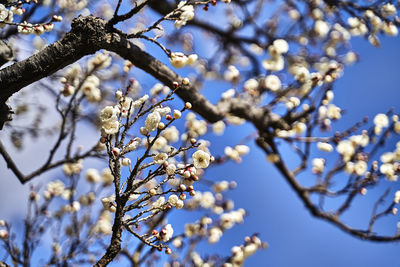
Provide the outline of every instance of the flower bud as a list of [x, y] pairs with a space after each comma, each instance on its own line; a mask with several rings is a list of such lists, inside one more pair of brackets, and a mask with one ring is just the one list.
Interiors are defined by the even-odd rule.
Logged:
[[114, 156], [118, 156], [120, 153], [120, 149], [115, 147], [112, 149], [112, 152]]
[[153, 187], [149, 192], [152, 196], [156, 195], [157, 193], [157, 192]]
[[189, 79], [188, 78], [184, 78], [182, 81], [182, 84], [187, 85], [191, 84], [190, 83]]

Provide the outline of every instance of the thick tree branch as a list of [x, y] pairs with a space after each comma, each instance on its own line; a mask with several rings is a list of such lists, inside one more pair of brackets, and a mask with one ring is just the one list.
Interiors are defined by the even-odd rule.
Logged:
[[0, 71], [0, 101], [5, 102], [10, 96], [24, 87], [32, 83], [50, 75], [68, 65], [75, 62], [84, 56], [94, 53], [101, 48], [100, 45], [104, 42], [105, 34], [105, 21], [91, 16], [86, 17], [79, 17], [73, 20], [71, 27], [71, 31], [66, 34], [62, 39], [50, 45], [41, 51], [25, 60], [16, 63]]
[[[91, 54], [101, 49], [105, 49], [112, 51], [129, 60], [137, 67], [147, 72], [166, 85], [172, 88], [175, 81], [181, 82], [182, 78], [168, 67], [149, 54], [145, 52], [125, 38], [125, 35], [107, 26], [106, 21], [92, 16], [74, 18], [71, 30], [61, 39], [38, 53], [23, 61], [14, 64], [0, 71], [0, 102], [4, 102], [14, 93], [26, 86], [47, 76], [87, 55]], [[210, 122], [215, 122], [222, 119], [229, 113], [253, 122], [258, 129], [266, 129], [270, 124], [271, 120], [281, 124], [281, 128], [288, 128], [280, 118], [271, 119], [266, 111], [249, 104], [246, 100], [234, 99], [231, 102], [229, 99], [217, 106], [212, 104], [192, 86], [185, 86], [177, 91], [178, 96], [185, 101], [192, 103], [194, 110]]]

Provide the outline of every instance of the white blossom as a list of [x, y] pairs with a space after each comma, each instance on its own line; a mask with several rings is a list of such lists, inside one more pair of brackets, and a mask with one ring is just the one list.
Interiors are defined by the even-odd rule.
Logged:
[[244, 83], [244, 86], [245, 90], [250, 91], [252, 91], [257, 90], [257, 89], [259, 85], [258, 81], [256, 79], [252, 78], [248, 80]]
[[384, 174], [389, 181], [397, 181], [398, 177], [399, 176], [395, 175], [395, 168], [394, 164], [389, 163], [385, 163], [381, 165], [379, 170], [380, 170], [381, 173]]
[[314, 169], [312, 169], [314, 173], [322, 173], [324, 171], [325, 165], [325, 160], [322, 158], [314, 158], [312, 162], [313, 168]]
[[181, 114], [182, 115], [180, 111], [175, 109], [173, 113], [173, 116], [176, 120], [177, 119], [181, 118]]
[[250, 149], [248, 146], [244, 145], [236, 145], [234, 149], [238, 152], [239, 156], [241, 156], [249, 153]]
[[344, 161], [349, 161], [355, 152], [355, 149], [351, 141], [347, 140], [344, 140], [339, 142], [336, 149], [337, 149], [338, 153], [342, 155]]
[[367, 167], [368, 167], [366, 162], [359, 160], [361, 161], [357, 161], [354, 165], [354, 170], [355, 174], [357, 174], [359, 176], [364, 175], [366, 173], [367, 169]]
[[187, 21], [192, 20], [194, 17], [194, 7], [191, 5], [186, 5], [187, 1], [182, 1], [178, 4], [178, 8], [181, 12], [179, 19], [176, 20], [174, 24], [174, 26], [178, 29], [179, 29], [183, 26], [186, 25]]
[[149, 96], [150, 95], [145, 94], [145, 95], [138, 99], [133, 102], [132, 105], [134, 108], [138, 108], [148, 100]]
[[207, 153], [201, 150], [197, 150], [197, 151], [193, 153], [192, 157], [194, 164], [195, 168], [206, 168], [209, 166], [210, 160], [210, 155]]
[[166, 169], [166, 173], [169, 175], [173, 175], [175, 173], [176, 169], [177, 169], [175, 164], [168, 164], [167, 168]]
[[263, 68], [270, 71], [280, 71], [284, 69], [284, 59], [282, 56], [278, 56], [278, 57], [271, 59], [263, 60], [262, 63]]
[[212, 207], [214, 205], [215, 201], [214, 195], [210, 192], [205, 192], [201, 194], [201, 198], [200, 203], [201, 207], [208, 209]]
[[341, 109], [333, 104], [329, 104], [327, 108], [327, 117], [334, 120], [337, 120], [341, 118]]
[[101, 69], [106, 68], [109, 66], [110, 66], [112, 59], [110, 55], [106, 52], [102, 53], [103, 52], [97, 52], [94, 57], [90, 58], [87, 63], [88, 68], [88, 72], [91, 72], [95, 67], [97, 70]]
[[333, 149], [332, 145], [328, 144], [330, 143], [322, 142], [318, 142], [317, 145], [318, 149], [325, 152], [331, 152]]
[[168, 199], [168, 203], [172, 205], [173, 206], [175, 206], [179, 199], [177, 195], [173, 194], [171, 195], [170, 195]]
[[399, 190], [395, 192], [395, 196], [393, 201], [397, 204], [400, 202], [400, 190]]
[[223, 233], [221, 229], [218, 227], [212, 227], [209, 231], [209, 235], [208, 242], [212, 244], [218, 242]]
[[361, 135], [354, 135], [349, 138], [350, 141], [355, 145], [361, 146], [364, 147], [368, 145], [369, 143], [369, 136], [367, 134], [363, 134]]
[[114, 120], [107, 120], [109, 121], [105, 121], [102, 126], [102, 129], [106, 134], [111, 135], [117, 133], [119, 131], [119, 127], [120, 125], [118, 121]]
[[285, 41], [287, 40], [281, 39], [277, 39], [273, 41], [273, 45], [276, 49], [279, 54], [287, 53], [289, 49], [289, 46], [287, 42]]
[[[161, 231], [160, 235], [160, 239], [164, 242], [165, 242], [169, 241], [172, 237], [173, 236], [173, 232], [174, 232], [172, 227], [171, 224], [167, 224]], [[162, 236], [161, 234], [162, 232]]]
[[374, 117], [373, 123], [374, 121], [375, 126], [381, 127], [383, 128], [388, 127], [389, 123], [389, 119], [388, 119], [387, 115], [386, 115], [382, 113], [378, 114]]
[[232, 65], [230, 65], [224, 73], [224, 79], [228, 81], [233, 83], [237, 81], [238, 81], [240, 74], [239, 70], [234, 66]]
[[393, 161], [394, 159], [394, 153], [392, 152], [387, 152], [383, 154], [382, 154], [380, 158], [380, 160], [384, 163], [389, 163]]
[[100, 175], [98, 171], [95, 169], [91, 168], [86, 171], [86, 181], [88, 181], [90, 183], [96, 183], [100, 181]]
[[78, 160], [77, 162], [73, 163], [67, 163], [63, 164], [63, 169], [64, 173], [68, 176], [71, 176], [73, 174], [79, 174], [83, 167], [82, 162], [82, 160]]
[[314, 25], [314, 30], [317, 34], [318, 36], [322, 38], [326, 36], [327, 36], [328, 33], [330, 29], [330, 25], [326, 22], [322, 20], [317, 20]]
[[162, 196], [158, 198], [157, 201], [153, 202], [152, 207], [153, 209], [157, 209], [162, 207], [163, 206], [165, 202], [165, 198]]
[[101, 201], [105, 210], [112, 212], [116, 212], [116, 204], [114, 204], [115, 198], [115, 196], [113, 195], [111, 196], [102, 198]]
[[222, 135], [224, 131], [226, 126], [225, 127], [225, 123], [221, 120], [222, 121], [219, 121], [213, 124], [213, 132], [218, 135]]
[[153, 157], [154, 162], [157, 164], [162, 164], [168, 159], [168, 155], [165, 153], [161, 153], [157, 154], [157, 155]]
[[63, 182], [59, 180], [56, 180], [56, 181], [48, 183], [46, 188], [47, 192], [48, 192], [53, 196], [59, 196], [64, 192], [65, 188], [65, 186]]
[[155, 111], [154, 111], [148, 115], [145, 121], [145, 126], [144, 126], [148, 132], [150, 132], [156, 130], [159, 122], [161, 121], [161, 116], [159, 112]]
[[121, 161], [121, 164], [124, 166], [130, 166], [131, 162], [131, 160], [130, 159], [125, 157], [125, 159], [124, 157]]
[[171, 113], [171, 108], [169, 107], [163, 107], [161, 108], [157, 108], [156, 107], [155, 112], [158, 112], [161, 116], [165, 116], [170, 113]]
[[274, 92], [275, 92], [281, 89], [281, 82], [278, 76], [274, 75], [269, 75], [265, 77], [264, 83], [265, 87], [270, 90]]
[[162, 132], [162, 136], [170, 143], [173, 143], [179, 140], [179, 132], [175, 126], [170, 126]]
[[212, 188], [214, 192], [219, 193], [225, 191], [229, 189], [229, 182], [227, 181], [220, 181], [222, 182], [215, 183]]
[[346, 173], [351, 174], [353, 174], [354, 170], [354, 166], [356, 165], [352, 162], [350, 161], [346, 163], [345, 168], [346, 169], [344, 169]]

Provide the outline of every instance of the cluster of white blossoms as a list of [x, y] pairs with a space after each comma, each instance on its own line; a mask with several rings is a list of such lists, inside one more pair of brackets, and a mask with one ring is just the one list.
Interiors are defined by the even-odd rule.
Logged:
[[81, 89], [86, 98], [87, 102], [99, 102], [101, 99], [101, 92], [99, 88], [97, 87], [100, 85], [100, 81], [98, 77], [95, 75], [90, 75], [85, 79], [81, 86]]
[[110, 195], [112, 196], [102, 198], [101, 200], [104, 210], [108, 211], [113, 213], [116, 212], [116, 206], [115, 199], [115, 195]]
[[[62, 17], [57, 15], [53, 15], [51, 21], [47, 23], [39, 24], [32, 24], [25, 21], [22, 23], [12, 23], [17, 26], [17, 32], [24, 34], [31, 34], [40, 35], [46, 32], [51, 32], [54, 28], [53, 22], [58, 22], [62, 21]], [[0, 4], [0, 28], [4, 26], [13, 22], [13, 15], [21, 15], [25, 13], [25, 9], [20, 5], [16, 5], [18, 6], [12, 5], [8, 10], [4, 5]], [[48, 1], [43, 1], [41, 5], [49, 5]]]
[[332, 119], [333, 120], [339, 120], [341, 117], [341, 108], [332, 103], [334, 97], [334, 93], [331, 90], [327, 91], [324, 99], [321, 106], [319, 107], [318, 112], [318, 117], [319, 121], [323, 127], [325, 129], [329, 129], [331, 124]]
[[54, 24], [53, 23], [41, 24], [37, 24], [33, 25], [25, 21], [25, 22], [19, 24], [17, 28], [18, 32], [24, 34], [31, 34], [40, 35], [46, 32], [53, 30], [54, 26]]
[[179, 29], [183, 26], [186, 25], [187, 21], [192, 20], [194, 17], [194, 9], [193, 5], [189, 5], [188, 6], [187, 1], [182, 1], [178, 4], [177, 9], [178, 10], [173, 12], [173, 13], [180, 12], [179, 17], [175, 22], [174, 24], [175, 28]]
[[100, 216], [93, 228], [92, 227], [91, 232], [95, 234], [110, 235], [112, 234], [112, 221], [113, 219], [111, 215], [108, 211], [103, 211]]
[[237, 83], [238, 82], [240, 77], [240, 73], [238, 69], [233, 65], [229, 65], [227, 69], [224, 73], [224, 79], [229, 82], [233, 83]]
[[375, 126], [374, 131], [376, 135], [379, 135], [382, 131], [383, 128], [387, 128], [389, 125], [389, 120], [388, 116], [382, 113], [375, 115], [373, 122]]
[[156, 83], [150, 90], [150, 94], [153, 96], [156, 96], [162, 93], [165, 95], [167, 95], [170, 91], [171, 89], [167, 86], [164, 85], [160, 83]]
[[68, 96], [72, 95], [75, 91], [77, 86], [79, 85], [80, 79], [82, 72], [80, 65], [76, 63], [67, 69], [64, 75], [65, 76], [60, 79], [60, 82], [64, 84], [64, 86], [61, 90], [61, 92], [64, 96]]
[[229, 182], [225, 180], [219, 182], [215, 182], [212, 188], [215, 193], [221, 193], [229, 189], [235, 188], [236, 186], [236, 182], [233, 181]]
[[104, 69], [110, 66], [112, 61], [112, 58], [107, 51], [103, 51], [105, 52], [98, 52], [92, 57], [87, 61], [87, 70], [88, 72], [92, 72], [93, 70], [97, 70]]
[[45, 192], [44, 191], [44, 195], [49, 195], [47, 196], [54, 197], [61, 196], [63, 193], [65, 189], [65, 185], [62, 181], [58, 180], [50, 182], [47, 184], [47, 188]]
[[287, 42], [283, 39], [276, 39], [268, 48], [268, 52], [271, 58], [266, 60], [263, 60], [262, 65], [266, 70], [275, 71], [279, 71], [283, 70], [284, 66], [284, 59], [282, 55], [283, 54], [287, 53], [289, 49], [289, 46]]
[[173, 67], [178, 68], [182, 68], [187, 65], [191, 65], [197, 61], [198, 57], [196, 54], [191, 54], [187, 56], [181, 52], [172, 52], [170, 56], [170, 62]]
[[167, 242], [172, 238], [174, 230], [173, 229], [171, 225], [172, 224], [167, 224], [161, 231], [156, 233], [154, 230], [153, 235], [158, 239], [164, 242]]
[[[366, 10], [365, 12], [365, 16], [370, 22], [373, 28], [372, 31], [373, 36], [380, 30], [382, 30], [386, 35], [391, 36], [397, 36], [398, 34], [398, 30], [396, 25], [392, 22], [388, 20], [381, 21], [383, 20], [375, 14], [372, 10]], [[395, 6], [389, 3], [388, 3], [382, 6], [382, 13], [386, 18], [393, 17], [397, 14], [397, 11]]]
[[185, 125], [187, 129], [187, 134], [183, 136], [182, 140], [186, 140], [186, 138], [196, 138], [200, 136], [205, 134], [207, 131], [207, 122], [204, 120], [198, 120], [196, 119], [196, 115], [191, 112], [186, 115], [186, 121]]
[[[329, 33], [330, 41], [326, 45], [325, 50], [329, 56], [336, 56], [335, 47], [340, 41], [346, 41], [350, 40], [351, 36], [364, 36], [368, 35], [368, 39], [371, 44], [375, 46], [379, 46], [379, 41], [377, 34], [381, 31], [390, 36], [395, 36], [398, 34], [398, 30], [394, 22], [389, 21], [397, 15], [397, 9], [392, 3], [386, 3], [380, 7], [380, 14], [375, 10], [366, 9], [362, 18], [356, 17], [351, 17], [347, 18], [347, 24], [343, 25], [343, 26], [336, 22], [332, 27], [326, 20], [325, 22], [323, 12], [319, 7], [312, 10], [312, 16], [315, 21], [313, 30], [317, 37], [322, 38], [327, 37]], [[294, 19], [298, 19], [299, 18], [297, 10], [292, 10], [292, 14], [297, 11], [297, 15]]]
[[186, 237], [193, 237], [195, 236], [208, 237], [208, 242], [214, 244], [212, 243], [217, 243], [225, 231], [231, 228], [236, 224], [243, 223], [243, 216], [245, 215], [245, 211], [242, 209], [237, 209], [239, 210], [231, 211], [226, 213], [222, 213], [219, 218], [219, 219], [214, 222], [210, 217], [204, 217], [200, 220], [193, 223], [189, 223], [185, 224], [185, 230], [184, 232]]
[[65, 174], [65, 175], [70, 176], [75, 174], [79, 174], [83, 168], [82, 161], [81, 159], [76, 162], [71, 163], [67, 163], [63, 164], [63, 170]]
[[232, 228], [235, 224], [243, 223], [243, 218], [246, 213], [244, 209], [237, 209], [239, 210], [234, 210], [227, 213], [225, 213], [221, 214], [219, 224], [222, 229], [228, 229]]
[[292, 137], [298, 135], [300, 135], [306, 131], [307, 127], [305, 123], [301, 121], [297, 121], [299, 122], [294, 122], [292, 126], [291, 124], [291, 129], [289, 130], [284, 130], [276, 129], [275, 132], [276, 136], [280, 138], [285, 138]]
[[118, 120], [118, 116], [120, 113], [119, 107], [107, 106], [106, 107], [102, 109], [99, 116], [102, 124], [102, 134], [106, 135], [110, 135], [118, 133], [120, 125], [119, 121]]
[[351, 160], [351, 159], [355, 153], [357, 147], [366, 147], [369, 143], [369, 138], [368, 134], [365, 130], [361, 135], [354, 135], [350, 137], [351, 138], [345, 140], [341, 140], [338, 144], [336, 148], [337, 152], [342, 156], [343, 161], [347, 162]]
[[230, 261], [231, 262], [224, 263], [223, 267], [238, 267], [242, 266], [246, 258], [254, 254], [257, 250], [262, 248], [266, 248], [266, 244], [262, 242], [261, 241], [256, 235], [251, 236], [253, 237], [247, 237], [245, 238], [245, 242], [243, 245], [239, 246], [235, 246], [231, 249], [232, 255]]
[[233, 148], [229, 146], [225, 147], [224, 152], [227, 157], [239, 163], [242, 161], [242, 156], [247, 154], [250, 152], [250, 148], [248, 146], [244, 145], [237, 145]]
[[[13, 17], [14, 13], [11, 8], [10, 10], [6, 8], [3, 4], [0, 4], [0, 27], [4, 27], [6, 24], [4, 23], [9, 23], [13, 22]], [[14, 7], [14, 11], [20, 10], [21, 11], [23, 10], [19, 9], [15, 9]], [[22, 15], [22, 12], [21, 13]]]
[[350, 174], [354, 174], [358, 176], [362, 176], [362, 175], [366, 174], [368, 166], [366, 161], [362, 160], [358, 160], [355, 162], [350, 161], [346, 162], [345, 171], [346, 173]]
[[68, 68], [63, 76], [59, 81], [64, 85], [60, 91], [65, 96], [69, 96], [74, 94], [77, 89], [80, 89], [88, 102], [99, 102], [101, 99], [101, 92], [99, 88], [100, 83], [100, 79], [92, 73], [96, 70], [99, 70], [108, 67], [111, 63], [112, 58], [106, 53], [96, 53], [96, 55], [88, 60], [87, 65], [87, 71], [92, 74], [84, 77], [83, 82], [81, 77], [83, 72], [81, 66], [77, 63]]
[[379, 169], [380, 172], [384, 175], [385, 175], [386, 179], [390, 181], [397, 181], [398, 177], [398, 175], [400, 172], [400, 142], [397, 142], [396, 147], [396, 149], [392, 152], [387, 152], [381, 155], [380, 160], [382, 164]]
[[174, 194], [170, 195], [168, 199], [168, 203], [172, 206], [178, 209], [179, 209], [183, 208], [184, 204], [183, 200], [187, 197], [185, 196], [187, 195], [181, 194], [179, 198], [177, 195]]

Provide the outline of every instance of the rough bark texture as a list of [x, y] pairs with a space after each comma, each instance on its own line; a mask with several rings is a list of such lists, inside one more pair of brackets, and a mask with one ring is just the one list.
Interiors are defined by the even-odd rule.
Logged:
[[5, 68], [0, 71], [0, 101], [4, 102], [13, 94], [28, 85], [50, 75], [55, 72], [89, 54], [91, 54], [99, 50], [104, 37], [105, 27], [105, 21], [91, 16], [86, 17], [79, 17], [73, 20], [71, 30], [60, 40], [55, 42], [36, 54], [26, 59]]

